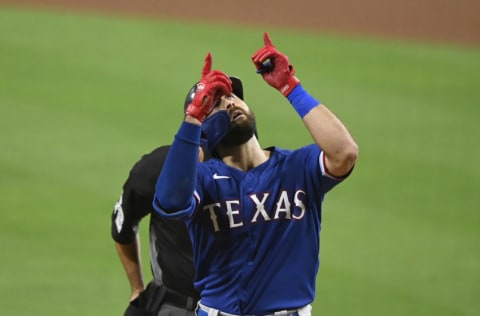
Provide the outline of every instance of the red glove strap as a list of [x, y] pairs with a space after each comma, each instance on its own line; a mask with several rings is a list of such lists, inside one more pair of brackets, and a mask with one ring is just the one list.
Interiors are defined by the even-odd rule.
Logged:
[[300, 82], [295, 76], [291, 76], [288, 80], [287, 83], [282, 86], [279, 90], [286, 98], [291, 92]]
[[186, 111], [186, 115], [188, 115], [197, 119], [198, 121], [203, 122], [204, 119], [208, 113], [205, 113], [204, 109], [195, 105], [192, 103], [190, 103], [187, 108]]

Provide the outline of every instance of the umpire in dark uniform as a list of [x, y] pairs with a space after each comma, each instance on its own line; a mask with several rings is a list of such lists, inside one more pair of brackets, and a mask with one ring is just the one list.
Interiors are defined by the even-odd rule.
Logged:
[[[125, 312], [125, 316], [161, 316], [165, 315], [184, 316], [193, 316], [199, 296], [193, 286], [194, 270], [192, 259], [192, 246], [185, 225], [182, 221], [165, 220], [154, 211], [152, 203], [156, 181], [170, 146], [162, 146], [143, 156], [133, 167], [123, 187], [123, 191], [119, 200], [116, 204], [112, 215], [111, 230], [118, 254], [129, 280], [132, 292], [131, 301]], [[140, 246], [138, 228], [140, 221], [150, 214], [150, 265], [154, 279], [145, 288], [140, 259]]]

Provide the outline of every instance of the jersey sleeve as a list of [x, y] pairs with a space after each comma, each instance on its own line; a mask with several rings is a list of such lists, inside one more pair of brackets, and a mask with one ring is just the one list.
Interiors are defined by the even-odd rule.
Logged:
[[124, 244], [134, 241], [138, 228], [139, 223], [142, 218], [153, 212], [152, 202], [156, 180], [164, 163], [165, 158], [170, 146], [162, 146], [143, 156], [140, 160], [136, 162], [130, 171], [129, 175], [123, 186], [123, 191], [119, 199], [116, 203], [111, 218], [111, 234], [113, 239], [118, 242]]
[[[156, 212], [158, 212], [161, 216], [172, 219], [181, 219], [183, 220], [192, 216], [196, 211], [200, 203], [203, 199], [203, 195], [204, 177], [205, 179], [204, 173], [207, 172], [204, 163], [199, 163], [198, 165], [196, 183], [192, 197], [190, 198], [190, 202], [187, 208], [179, 210], [175, 212], [166, 211], [158, 202], [156, 195], [153, 201], [153, 206]], [[211, 158], [208, 156], [207, 160]]]
[[[182, 216], [190, 209], [194, 195], [194, 191], [196, 186], [197, 170], [199, 162], [199, 151], [201, 130], [200, 126], [186, 122], [183, 122], [176, 134], [168, 154], [166, 157], [164, 167], [156, 182], [154, 198], [152, 202], [153, 207], [161, 216], [172, 217]], [[174, 216], [169, 216], [169, 214], [174, 214]]]
[[325, 166], [325, 159], [324, 152], [317, 145], [313, 144], [303, 148], [306, 152], [306, 160], [305, 165], [310, 165], [310, 167], [313, 171], [313, 176], [319, 179], [318, 185], [321, 193], [325, 194], [349, 176], [350, 172], [342, 177], [336, 177], [328, 173], [328, 171]]
[[122, 244], [126, 244], [134, 241], [138, 229], [138, 225], [141, 219], [148, 214], [151, 207], [148, 199], [143, 198], [137, 194], [134, 189], [125, 184], [124, 190], [121, 194], [119, 199], [115, 204], [111, 219], [111, 235], [114, 240]]

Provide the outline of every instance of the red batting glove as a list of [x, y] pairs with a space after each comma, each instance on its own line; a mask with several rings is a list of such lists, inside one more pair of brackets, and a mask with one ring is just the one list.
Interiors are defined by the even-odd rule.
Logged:
[[202, 76], [199, 82], [196, 86], [195, 94], [192, 101], [188, 106], [186, 110], [186, 114], [202, 122], [205, 118], [213, 109], [215, 105], [223, 95], [231, 95], [232, 91], [232, 84], [230, 79], [224, 72], [217, 70], [211, 70], [212, 62], [212, 58], [210, 53], [208, 53], [205, 59], [205, 63], [202, 72]]
[[261, 73], [262, 77], [268, 84], [281, 92], [284, 96], [288, 96], [290, 93], [300, 82], [294, 75], [295, 71], [294, 67], [290, 64], [287, 56], [279, 52], [272, 43], [267, 32], [264, 32], [264, 42], [265, 46], [257, 51], [251, 58], [257, 69], [257, 73]]

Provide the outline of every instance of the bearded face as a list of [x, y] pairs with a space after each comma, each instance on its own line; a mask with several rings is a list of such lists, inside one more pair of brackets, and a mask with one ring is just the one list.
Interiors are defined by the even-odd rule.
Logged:
[[254, 134], [256, 129], [256, 122], [254, 114], [251, 110], [243, 109], [237, 106], [233, 106], [227, 110], [230, 117], [230, 129], [228, 133], [222, 140], [220, 143], [220, 145], [228, 147], [237, 146], [243, 144], [249, 140]]

